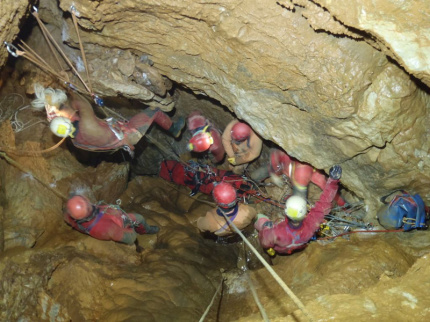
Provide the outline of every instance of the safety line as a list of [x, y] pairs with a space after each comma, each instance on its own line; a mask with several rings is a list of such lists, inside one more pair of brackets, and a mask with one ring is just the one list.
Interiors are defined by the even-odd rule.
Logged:
[[216, 203], [207, 201], [206, 200], [202, 200], [197, 198], [193, 196], [191, 196], [187, 193], [180, 190], [172, 184], [170, 182], [166, 181], [165, 183], [180, 193], [187, 195], [190, 198], [202, 203], [208, 204], [208, 205], [216, 207]]
[[90, 93], [94, 93], [92, 88], [90, 79], [88, 66], [84, 49], [82, 43], [80, 35], [76, 17], [78, 13], [75, 7], [72, 5], [70, 8], [72, 14], [72, 18], [76, 33], [78, 37], [79, 44], [81, 53], [85, 68], [87, 76], [88, 87], [90, 91]]
[[36, 19], [41, 29], [45, 30], [49, 38], [52, 42], [52, 43], [56, 48], [63, 58], [79, 79], [84, 86], [90, 95], [91, 93], [92, 95], [91, 91], [79, 73], [65, 54], [62, 50], [53, 37], [49, 32], [40, 19], [37, 11], [33, 11], [32, 14]]
[[50, 190], [56, 195], [62, 199], [64, 200], [68, 200], [68, 198], [67, 197], [51, 187], [29, 171], [27, 170], [20, 164], [16, 161], [11, 158], [4, 152], [0, 152], [0, 157], [4, 158], [8, 163], [14, 166], [26, 174], [27, 174], [33, 178], [41, 184], [46, 188]]
[[239, 235], [252, 251], [265, 267], [282, 288], [293, 301], [305, 315], [310, 321], [314, 321], [311, 315], [300, 300], [279, 276], [267, 262], [255, 248], [246, 238], [231, 220], [223, 213], [222, 213], [227, 221], [235, 231]]
[[214, 295], [213, 296], [211, 301], [204, 313], [200, 319], [199, 322], [203, 322], [209, 312], [209, 311], [213, 304], [216, 297], [220, 291], [221, 289], [221, 287], [224, 281], [224, 279], [223, 277]]
[[383, 233], [400, 232], [404, 232], [404, 230], [403, 229], [399, 229], [397, 230], [361, 230], [353, 231], [342, 233], [338, 235], [334, 236], [330, 236], [319, 238], [316, 239], [318, 240], [323, 240], [332, 239], [346, 235], [356, 233]]
[[270, 321], [266, 312], [260, 301], [257, 293], [253, 282], [247, 271], [246, 274], [249, 283], [250, 289], [254, 298], [254, 300], [256, 303], [259, 309], [263, 319], [265, 322], [269, 322]]

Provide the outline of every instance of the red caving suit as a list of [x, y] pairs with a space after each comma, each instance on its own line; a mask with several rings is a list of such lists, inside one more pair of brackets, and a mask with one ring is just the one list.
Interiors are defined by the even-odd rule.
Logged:
[[223, 160], [225, 155], [225, 151], [221, 139], [221, 131], [214, 127], [212, 123], [207, 119], [198, 111], [193, 111], [188, 117], [187, 122], [188, 130], [194, 135], [197, 131], [202, 130], [205, 126], [209, 125], [208, 129], [213, 139], [213, 144], [210, 146], [209, 151], [213, 157], [214, 163], [218, 163]]
[[[97, 118], [90, 103], [83, 98], [75, 94], [70, 102], [72, 108], [78, 112], [71, 116], [71, 119], [78, 131], [72, 141], [75, 146], [84, 150], [97, 151], [115, 150], [127, 146], [130, 150], [134, 150], [134, 145], [143, 137], [153, 122], [154, 122], [167, 131], [172, 125], [172, 120], [163, 112], [158, 108], [154, 110], [148, 109], [132, 117], [128, 122], [114, 121], [110, 126], [108, 122], [101, 119]], [[119, 133], [116, 136], [115, 132]]]
[[137, 235], [134, 227], [138, 228], [139, 234], [144, 234], [146, 231], [145, 227], [147, 224], [140, 214], [126, 213], [114, 206], [110, 205], [97, 205], [94, 209], [89, 221], [78, 221], [73, 218], [66, 212], [64, 214], [64, 220], [75, 229], [81, 232], [100, 240], [110, 240], [129, 244], [133, 244], [136, 239]]
[[264, 224], [270, 222], [268, 219], [264, 218], [259, 219], [255, 225], [256, 229], [259, 230], [259, 239], [263, 248], [272, 248], [279, 253], [291, 254], [295, 250], [306, 247], [308, 242], [319, 228], [321, 224], [324, 220], [324, 216], [330, 212], [331, 208], [331, 204], [337, 192], [339, 180], [334, 180], [329, 178], [326, 184], [318, 202], [315, 205], [309, 212], [299, 227], [296, 228], [289, 224], [288, 216], [282, 221], [278, 223], [273, 223], [273, 227], [263, 227]]

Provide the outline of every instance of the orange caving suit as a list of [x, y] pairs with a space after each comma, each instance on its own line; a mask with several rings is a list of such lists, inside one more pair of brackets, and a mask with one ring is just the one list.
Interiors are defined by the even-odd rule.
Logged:
[[236, 174], [242, 175], [244, 171], [248, 165], [248, 163], [256, 159], [260, 155], [262, 148], [263, 143], [261, 138], [253, 131], [251, 129], [251, 134], [249, 139], [237, 145], [232, 141], [231, 134], [232, 127], [240, 121], [234, 120], [227, 125], [222, 135], [222, 142], [228, 158], [235, 157], [236, 165], [234, 166], [230, 164], [230, 169]]
[[[235, 234], [234, 229], [231, 228], [227, 221], [218, 208], [214, 208], [206, 213], [205, 217], [200, 217], [197, 221], [197, 227], [202, 231], [208, 231], [213, 233], [218, 236], [226, 236]], [[239, 230], [243, 229], [251, 223], [257, 214], [255, 209], [247, 205], [242, 204], [238, 204], [235, 209], [236, 210], [226, 216], [236, 225]]]

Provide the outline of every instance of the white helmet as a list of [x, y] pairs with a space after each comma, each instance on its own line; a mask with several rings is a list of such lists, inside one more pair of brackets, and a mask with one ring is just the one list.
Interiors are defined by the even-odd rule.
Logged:
[[60, 117], [55, 117], [50, 123], [50, 128], [53, 133], [57, 136], [61, 137], [65, 137], [69, 136], [73, 137], [72, 134], [75, 130], [75, 129], [70, 119], [69, 119], [65, 117], [58, 116]]
[[300, 221], [304, 219], [307, 213], [307, 203], [305, 199], [299, 196], [291, 196], [286, 202], [285, 213], [287, 217], [294, 221]]

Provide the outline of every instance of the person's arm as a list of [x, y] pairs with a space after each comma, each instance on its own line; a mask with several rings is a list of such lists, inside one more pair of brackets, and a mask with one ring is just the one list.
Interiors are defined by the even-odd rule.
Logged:
[[239, 121], [235, 120], [233, 120], [227, 125], [222, 135], [222, 144], [228, 157], [231, 158], [231, 157], [235, 157], [235, 154], [232, 145], [231, 140], [232, 142], [231, 135], [231, 130], [234, 125], [235, 124]]
[[276, 233], [274, 229], [273, 223], [272, 222], [272, 227], [268, 228], [265, 228], [259, 231], [259, 235], [258, 233], [260, 243], [262, 247], [266, 249], [268, 248], [272, 248], [275, 246], [275, 242], [277, 238]]
[[220, 228], [219, 227], [219, 226], [214, 224], [213, 217], [216, 216], [216, 208], [206, 211], [206, 215], [204, 217], [200, 217], [197, 221], [197, 226], [200, 231], [205, 232], [203, 231], [208, 231], [213, 232]]
[[340, 166], [335, 166], [330, 169], [330, 176], [319, 199], [314, 206], [310, 211], [304, 220], [303, 225], [303, 236], [311, 238], [316, 230], [318, 230], [326, 215], [329, 214], [332, 208], [332, 202], [337, 193], [338, 187], [338, 183], [341, 176], [341, 170]]
[[221, 136], [219, 132], [215, 129], [213, 129], [212, 131], [211, 129], [211, 134], [214, 141], [212, 145], [210, 146], [209, 150], [210, 152], [213, 156], [215, 163], [217, 163], [221, 162], [224, 158], [225, 154], [225, 150], [222, 144], [221, 140]]

